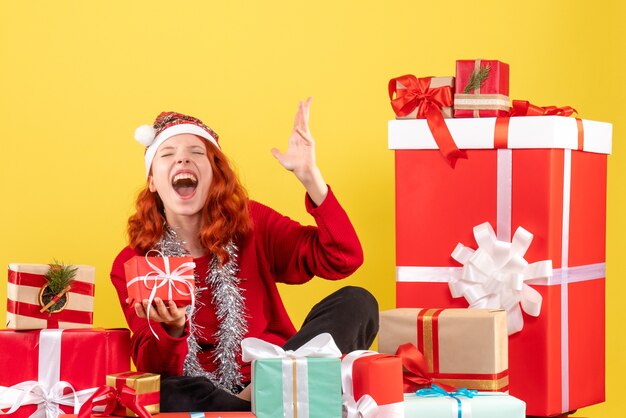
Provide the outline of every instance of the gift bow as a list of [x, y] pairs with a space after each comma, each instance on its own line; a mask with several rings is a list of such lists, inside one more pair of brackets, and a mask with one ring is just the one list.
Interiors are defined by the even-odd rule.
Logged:
[[322, 333], [315, 337], [305, 344], [296, 350], [286, 350], [276, 345], [267, 342], [260, 339], [251, 337], [243, 339], [241, 343], [242, 351], [242, 360], [248, 362], [261, 359], [278, 358], [286, 359], [289, 358], [305, 358], [309, 357], [316, 358], [339, 358], [342, 354], [329, 333]]
[[[148, 319], [148, 324], [152, 333], [158, 340], [160, 339], [152, 327], [150, 320], [150, 312], [152, 308], [152, 303], [156, 295], [157, 290], [166, 285], [168, 286], [168, 300], [172, 300], [174, 288], [181, 295], [191, 297], [191, 307], [188, 315], [192, 316], [195, 305], [195, 294], [194, 289], [189, 281], [194, 279], [193, 271], [195, 267], [195, 262], [187, 262], [183, 263], [173, 270], [171, 270], [169, 258], [159, 251], [155, 250], [150, 250], [145, 256], [146, 261], [152, 270], [143, 276], [136, 277], [127, 283], [127, 287], [139, 281], [143, 282], [146, 288], [151, 289], [148, 301], [146, 315]], [[153, 252], [157, 253], [163, 260], [164, 266], [163, 270], [158, 266], [150, 262], [149, 255]], [[178, 287], [179, 283], [187, 288], [188, 292]], [[151, 278], [152, 285], [148, 280]], [[192, 272], [191, 275], [186, 273]]]
[[474, 227], [474, 236], [479, 248], [475, 251], [459, 243], [453, 252], [451, 257], [463, 265], [461, 277], [450, 280], [449, 285], [452, 297], [465, 297], [470, 308], [501, 309], [507, 310], [507, 326], [509, 335], [520, 331], [523, 327], [522, 310], [528, 314], [535, 317], [540, 314], [542, 298], [538, 291], [529, 286], [526, 281], [538, 278], [552, 277], [552, 263], [550, 259], [530, 264], [523, 258], [534, 236], [522, 227], [517, 229], [511, 242], [498, 241], [490, 223], [484, 223]]
[[378, 406], [375, 400], [368, 394], [363, 395], [358, 401], [354, 398], [353, 375], [352, 368], [353, 364], [359, 357], [366, 356], [377, 355], [377, 352], [368, 350], [357, 350], [350, 353], [343, 358], [341, 364], [341, 371], [343, 395], [342, 394], [343, 408], [343, 418], [375, 418], [378, 411]]
[[[30, 405], [38, 405], [36, 410], [29, 418], [56, 418], [65, 412], [60, 409], [60, 405], [71, 406], [74, 410], [74, 414], [77, 414], [82, 403], [93, 394], [96, 388], [87, 389], [76, 392], [70, 383], [63, 381], [58, 381], [50, 387], [42, 383], [35, 381], [27, 381], [8, 387], [4, 387], [0, 386], [0, 415], [5, 414], [11, 414], [23, 406]], [[2, 409], [10, 408], [7, 412], [3, 412]], [[65, 390], [69, 389], [70, 393], [64, 394]]]
[[151, 414], [146, 409], [139, 401], [136, 395], [136, 391], [128, 386], [123, 386], [119, 389], [109, 386], [102, 386], [96, 390], [93, 394], [82, 406], [78, 414], [78, 418], [89, 418], [94, 407], [104, 406], [104, 410], [99, 415], [109, 416], [120, 405], [130, 410], [141, 418], [150, 418]]
[[547, 106], [543, 107], [532, 104], [528, 101], [518, 100], [513, 100], [510, 116], [569, 116], [575, 113], [578, 113], [577, 110], [570, 106], [557, 107], [555, 106]]
[[472, 398], [477, 395], [478, 395], [478, 391], [474, 390], [469, 390], [465, 388], [459, 389], [455, 391], [447, 391], [441, 387], [434, 383], [430, 388], [426, 388], [416, 391], [416, 395], [422, 397], [449, 397], [455, 400], [457, 404], [457, 418], [462, 418], [464, 415], [463, 401], [458, 397], [463, 397]]
[[[453, 139], [441, 113], [441, 108], [452, 106], [452, 88], [448, 86], [429, 88], [432, 77], [416, 78], [412, 74], [390, 79], [388, 86], [389, 95], [393, 109], [398, 116], [406, 116], [417, 108], [416, 118], [425, 118], [433, 136], [441, 152], [453, 168], [458, 158], [467, 158], [466, 152], [459, 149]], [[397, 82], [403, 85], [405, 89], [397, 90]]]
[[[434, 385], [434, 379], [428, 371], [428, 368], [426, 360], [424, 356], [413, 343], [406, 343], [399, 346], [395, 354], [400, 357], [404, 368], [403, 375], [403, 384], [405, 393], [413, 392], [418, 388]], [[440, 383], [440, 385], [445, 387], [450, 390], [454, 390], [454, 387]]]

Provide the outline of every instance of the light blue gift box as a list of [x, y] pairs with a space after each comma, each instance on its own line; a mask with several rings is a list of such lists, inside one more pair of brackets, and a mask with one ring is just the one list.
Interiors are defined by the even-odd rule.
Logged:
[[419, 396], [415, 394], [405, 394], [405, 418], [525, 418], [526, 404], [521, 400], [507, 394], [496, 392], [479, 392], [471, 397], [459, 395], [452, 396], [444, 395], [445, 391], [425, 396]]
[[341, 367], [340, 358], [272, 358], [252, 361], [252, 409], [257, 418], [342, 418]]

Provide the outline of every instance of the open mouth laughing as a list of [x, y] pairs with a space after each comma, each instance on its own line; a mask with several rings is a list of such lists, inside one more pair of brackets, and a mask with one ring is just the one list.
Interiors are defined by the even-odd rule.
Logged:
[[189, 198], [193, 196], [196, 190], [198, 184], [198, 180], [196, 175], [192, 172], [188, 171], [183, 171], [175, 174], [173, 178], [171, 183], [174, 190], [181, 198]]

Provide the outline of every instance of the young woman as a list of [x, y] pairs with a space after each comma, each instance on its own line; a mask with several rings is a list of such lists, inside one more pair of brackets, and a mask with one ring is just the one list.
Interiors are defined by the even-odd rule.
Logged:
[[[240, 343], [244, 337], [255, 337], [294, 350], [321, 332], [330, 332], [342, 352], [369, 348], [378, 330], [378, 312], [376, 300], [365, 289], [346, 287], [325, 298], [314, 307], [297, 333], [281, 301], [276, 283], [303, 284], [315, 276], [335, 280], [350, 276], [362, 263], [362, 250], [357, 236], [346, 214], [325, 182], [316, 164], [314, 142], [309, 129], [310, 100], [300, 103], [286, 153], [272, 148], [272, 155], [302, 183], [306, 190], [305, 205], [317, 226], [304, 226], [249, 198], [219, 146], [217, 134], [196, 118], [172, 112], [159, 114], [153, 126], [139, 127], [135, 135], [145, 146], [146, 187], [138, 195], [135, 214], [130, 217], [128, 225], [129, 245], [120, 252], [113, 264], [111, 276], [132, 334], [133, 359], [138, 370], [162, 374], [161, 411], [205, 411], [250, 410], [249, 391], [243, 389], [250, 381], [250, 365], [242, 362]], [[172, 302], [155, 298], [148, 317], [148, 300], [128, 306], [124, 263], [135, 255], [144, 255], [153, 248], [166, 256], [193, 256], [196, 266], [196, 306], [191, 316]], [[148, 318], [156, 335], [148, 328]]]

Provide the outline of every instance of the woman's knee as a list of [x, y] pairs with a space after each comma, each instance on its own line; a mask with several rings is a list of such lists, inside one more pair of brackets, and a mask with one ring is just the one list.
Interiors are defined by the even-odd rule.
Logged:
[[373, 317], [377, 320], [378, 318], [378, 303], [374, 296], [367, 290], [361, 287], [353, 286], [346, 286], [338, 291], [340, 294], [343, 302], [347, 304], [353, 312]]

